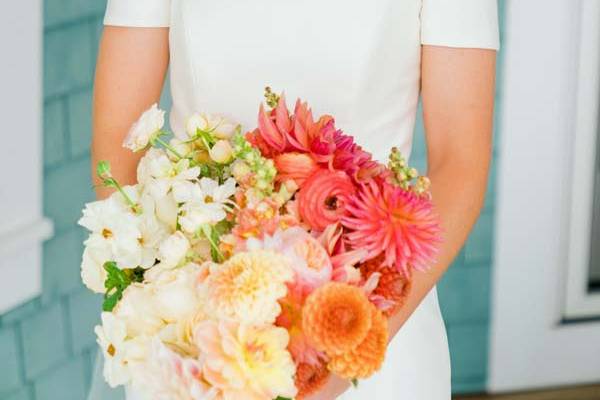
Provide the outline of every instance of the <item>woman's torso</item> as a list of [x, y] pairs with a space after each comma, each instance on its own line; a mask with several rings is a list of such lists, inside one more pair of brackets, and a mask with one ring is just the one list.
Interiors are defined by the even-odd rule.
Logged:
[[290, 104], [299, 96], [310, 103], [315, 114], [327, 113], [335, 116], [338, 128], [352, 135], [378, 158], [383, 159], [391, 146], [396, 144], [407, 157], [410, 151], [419, 92], [420, 70], [420, 22], [421, 0], [381, 0], [359, 1], [335, 0], [259, 0], [251, 1], [223, 0], [216, 2], [204, 0], [172, 0], [170, 23], [171, 81], [173, 104], [171, 123], [176, 133], [184, 132], [185, 116], [198, 111], [223, 114], [240, 123], [248, 130], [255, 128], [258, 108], [265, 86], [271, 86], [276, 91], [284, 91]]

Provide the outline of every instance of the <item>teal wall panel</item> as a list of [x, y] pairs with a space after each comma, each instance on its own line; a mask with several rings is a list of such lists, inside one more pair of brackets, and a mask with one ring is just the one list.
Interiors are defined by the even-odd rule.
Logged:
[[[98, 320], [101, 299], [82, 288], [79, 276], [79, 265], [82, 248], [83, 231], [75, 225], [84, 202], [93, 199], [89, 167], [89, 147], [91, 135], [91, 100], [93, 72], [100, 34], [105, 0], [44, 0], [44, 213], [55, 222], [56, 235], [44, 244], [43, 295], [0, 316], [0, 400], [83, 400], [88, 389], [96, 347], [93, 329]], [[484, 389], [487, 373], [487, 349], [489, 326], [490, 283], [495, 205], [495, 167], [493, 167], [484, 210], [468, 242], [439, 286], [441, 307], [445, 317], [451, 350], [453, 373], [453, 391], [458, 392], [476, 392]], [[422, 123], [418, 120], [412, 161], [421, 170], [426, 170], [425, 142]], [[501, 15], [504, 6], [500, 0]], [[503, 73], [499, 70], [499, 82]]]
[[44, 213], [54, 221], [56, 235], [44, 244], [44, 258], [42, 274], [43, 295], [0, 316], [0, 400], [84, 400], [90, 383], [91, 368], [96, 349], [93, 327], [98, 322], [101, 299], [84, 289], [80, 280], [79, 264], [81, 259], [83, 231], [75, 225], [84, 203], [93, 199], [89, 163], [89, 147], [91, 135], [91, 101], [93, 70], [106, 0], [44, 0], [44, 118], [43, 122], [44, 186]]

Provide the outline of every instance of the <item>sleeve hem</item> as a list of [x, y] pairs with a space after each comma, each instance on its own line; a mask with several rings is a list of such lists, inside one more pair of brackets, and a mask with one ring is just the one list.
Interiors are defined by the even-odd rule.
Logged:
[[103, 25], [130, 27], [169, 27], [170, 23], [170, 10], [171, 4], [170, 0], [108, 0]]
[[112, 18], [104, 18], [103, 23], [104, 26], [133, 27], [131, 28], [169, 28], [171, 24], [160, 21], [146, 21], [148, 20], [140, 21], [136, 21], [128, 19]]
[[498, 41], [492, 42], [487, 42], [475, 41], [471, 42], [461, 41], [450, 41], [446, 40], [444, 41], [429, 39], [424, 39], [420, 41], [422, 45], [438, 46], [442, 47], [459, 48], [484, 49], [499, 51], [500, 45]]

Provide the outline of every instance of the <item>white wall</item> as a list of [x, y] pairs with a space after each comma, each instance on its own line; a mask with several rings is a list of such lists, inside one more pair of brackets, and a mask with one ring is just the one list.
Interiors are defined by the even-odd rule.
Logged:
[[51, 226], [42, 216], [41, 202], [42, 190], [42, 134], [41, 130], [42, 122], [42, 4], [40, 0], [5, 2], [0, 17], [0, 50], [3, 56], [0, 65], [0, 121], [2, 133], [0, 164], [0, 273], [4, 283], [0, 292], [0, 313], [28, 298], [38, 294], [40, 290], [41, 241], [51, 233]]
[[507, 0], [505, 41], [503, 47], [505, 62], [500, 126], [501, 134], [498, 199], [493, 287], [492, 330], [489, 373], [489, 389], [494, 392], [558, 385], [600, 381], [600, 323], [562, 324], [569, 254], [573, 137], [577, 125], [578, 61], [582, 5], [597, 9], [597, 0]]

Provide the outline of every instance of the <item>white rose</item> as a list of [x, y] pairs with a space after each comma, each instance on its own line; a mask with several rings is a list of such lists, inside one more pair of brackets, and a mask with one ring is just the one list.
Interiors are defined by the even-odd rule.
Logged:
[[81, 278], [86, 287], [96, 293], [105, 293], [106, 290], [104, 284], [107, 277], [107, 273], [103, 266], [105, 262], [110, 260], [111, 256], [110, 250], [105, 246], [100, 246], [94, 247], [90, 246], [86, 246], [83, 253], [81, 268]]
[[162, 242], [159, 247], [159, 258], [163, 266], [169, 268], [175, 267], [185, 258], [186, 254], [190, 248], [190, 243], [184, 234], [180, 231], [176, 231]]
[[220, 140], [215, 143], [215, 145], [209, 150], [209, 154], [212, 160], [218, 163], [225, 164], [231, 160], [233, 156], [233, 151], [232, 147], [229, 142], [230, 141], [224, 140]]
[[194, 317], [200, 311], [202, 303], [196, 283], [202, 271], [199, 265], [193, 263], [189, 263], [183, 267], [169, 270], [162, 270], [149, 284], [152, 288], [155, 311], [164, 322], [173, 323]]
[[127, 287], [123, 293], [123, 297], [112, 312], [125, 323], [128, 336], [132, 337], [153, 335], [163, 328], [165, 324], [158, 314], [154, 305], [154, 294], [151, 288], [147, 285], [139, 283], [134, 283]]
[[123, 146], [133, 151], [137, 151], [145, 149], [154, 137], [164, 127], [164, 117], [165, 111], [158, 109], [156, 102], [149, 109], [144, 112], [137, 122], [135, 122], [129, 131], [123, 143]]

